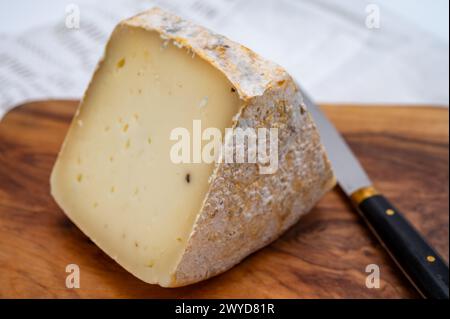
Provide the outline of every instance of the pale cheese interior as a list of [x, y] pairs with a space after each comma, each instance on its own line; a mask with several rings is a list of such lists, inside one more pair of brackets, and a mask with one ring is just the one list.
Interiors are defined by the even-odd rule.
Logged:
[[155, 32], [120, 25], [114, 33], [107, 47], [105, 59], [93, 79], [78, 114], [74, 120], [52, 174], [51, 185], [53, 196], [69, 217], [100, 247], [125, 268], [144, 281], [164, 285], [170, 284], [172, 274], [183, 252], [208, 188], [208, 180], [215, 164], [174, 164], [170, 159], [170, 149], [175, 142], [169, 140], [170, 131], [176, 127], [183, 127], [192, 131], [192, 119], [201, 119], [203, 128], [214, 127], [222, 129], [231, 125], [233, 116], [237, 113], [242, 102], [226, 77], [200, 57], [163, 39]]

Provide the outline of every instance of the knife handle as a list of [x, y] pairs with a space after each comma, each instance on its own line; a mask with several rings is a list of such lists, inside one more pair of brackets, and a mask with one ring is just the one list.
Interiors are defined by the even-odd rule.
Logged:
[[403, 272], [423, 297], [434, 299], [449, 299], [449, 270], [448, 266], [443, 259], [427, 242], [419, 233], [391, 203], [383, 196], [379, 194], [374, 194], [357, 201], [352, 197], [360, 213], [371, 229]]

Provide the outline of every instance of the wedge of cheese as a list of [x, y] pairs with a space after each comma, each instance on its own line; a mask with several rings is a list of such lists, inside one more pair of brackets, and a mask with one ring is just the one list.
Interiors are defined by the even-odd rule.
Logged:
[[[314, 123], [304, 106], [298, 89], [291, 77], [279, 66], [262, 58], [247, 48], [213, 32], [155, 8], [118, 24], [107, 45], [105, 56], [98, 67], [70, 127], [51, 175], [51, 192], [56, 201], [71, 220], [104, 251], [132, 274], [146, 282], [167, 287], [181, 286], [200, 281], [225, 271], [253, 252], [273, 241], [310, 209], [336, 183]], [[273, 174], [262, 174], [259, 163], [174, 163], [169, 154], [174, 143], [169, 137], [173, 129], [179, 127], [186, 128], [193, 134], [193, 120], [201, 120], [202, 128], [278, 128], [278, 168]]]

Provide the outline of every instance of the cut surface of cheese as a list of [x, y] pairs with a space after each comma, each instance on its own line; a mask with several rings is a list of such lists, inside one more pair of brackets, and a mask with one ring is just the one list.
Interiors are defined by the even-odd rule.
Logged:
[[[317, 200], [335, 183], [332, 172], [313, 123], [303, 106], [297, 87], [284, 70], [258, 56], [249, 50], [227, 39], [156, 8], [118, 24], [110, 39], [105, 53], [74, 118], [54, 167], [51, 178], [52, 195], [70, 219], [102, 249], [132, 274], [147, 282], [169, 287], [193, 283], [225, 271], [250, 253], [272, 241], [312, 207]], [[279, 170], [268, 176], [259, 174], [257, 164], [174, 163], [169, 156], [174, 142], [169, 139], [173, 128], [186, 128], [193, 137], [193, 120], [200, 120], [203, 128], [213, 127], [223, 131], [228, 127], [275, 127], [279, 128]]]
[[62, 153], [55, 169], [54, 187], [56, 196], [62, 200], [69, 213], [90, 233], [96, 233], [95, 241], [109, 253], [126, 264], [130, 271], [142, 273], [151, 282], [170, 282], [169, 278], [165, 278], [175, 266], [183, 251], [208, 188], [208, 178], [212, 174], [213, 164], [202, 163], [190, 164], [175, 164], [170, 159], [170, 149], [173, 144], [169, 139], [171, 131], [178, 127], [189, 129], [192, 137], [193, 120], [201, 120], [203, 126], [223, 129], [231, 126], [233, 117], [242, 103], [236, 93], [232, 92], [232, 85], [225, 76], [201, 58], [164, 40], [155, 32], [149, 32], [124, 25], [117, 28], [108, 47], [108, 52], [88, 91], [76, 121], [67, 137], [68, 145]]

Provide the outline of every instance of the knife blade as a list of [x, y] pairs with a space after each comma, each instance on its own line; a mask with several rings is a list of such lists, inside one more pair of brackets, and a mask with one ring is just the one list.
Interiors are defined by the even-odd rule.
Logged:
[[339, 185], [344, 192], [351, 200], [356, 209], [379, 241], [415, 288], [424, 298], [441, 299], [449, 299], [449, 268], [444, 260], [407, 220], [400, 211], [391, 204], [380, 192], [376, 190], [362, 166], [344, 139], [322, 112], [303, 91], [304, 104], [312, 116], [318, 128], [321, 139], [329, 158]]

